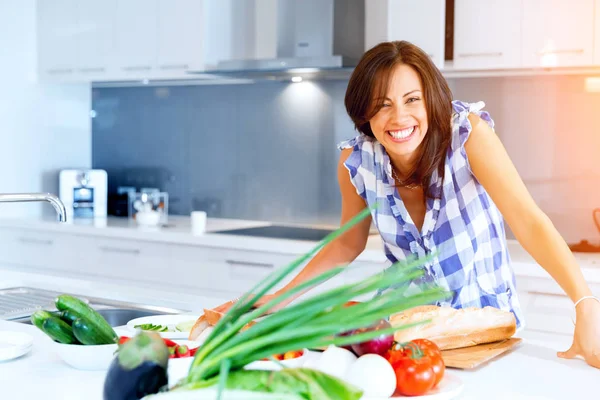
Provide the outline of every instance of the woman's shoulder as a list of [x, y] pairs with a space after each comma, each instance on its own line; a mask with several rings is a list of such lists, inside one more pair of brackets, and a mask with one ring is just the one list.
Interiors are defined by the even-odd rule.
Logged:
[[363, 150], [368, 151], [373, 151], [374, 145], [376, 141], [371, 137], [362, 133], [350, 139], [344, 140], [338, 143], [337, 147], [339, 150], [352, 149], [355, 151], [359, 151]]
[[[489, 112], [485, 110], [485, 102], [479, 101], [472, 103], [459, 100], [452, 100], [453, 118], [453, 125], [455, 129], [458, 127], [465, 127], [461, 130], [470, 132], [472, 128], [472, 121], [481, 119], [487, 123], [493, 129], [495, 124]], [[457, 129], [458, 132], [461, 129]]]

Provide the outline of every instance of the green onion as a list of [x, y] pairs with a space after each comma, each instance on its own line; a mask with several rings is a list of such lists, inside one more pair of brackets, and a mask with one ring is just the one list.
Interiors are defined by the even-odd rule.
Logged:
[[448, 297], [450, 293], [440, 288], [419, 287], [415, 294], [407, 295], [401, 291], [390, 291], [372, 299], [346, 308], [346, 303], [356, 297], [394, 286], [411, 282], [423, 275], [422, 265], [432, 259], [433, 255], [396, 264], [383, 273], [378, 273], [357, 283], [343, 285], [284, 308], [264, 318], [245, 330], [241, 331], [247, 324], [289, 298], [323, 282], [340, 273], [345, 268], [334, 268], [274, 298], [260, 307], [256, 307], [256, 302], [303, 263], [346, 231], [368, 216], [373, 208], [367, 208], [342, 227], [329, 235], [313, 249], [282, 268], [275, 271], [240, 298], [220, 320], [197, 353], [187, 376], [175, 389], [199, 387], [219, 376], [219, 392], [223, 387], [229, 372], [241, 369], [249, 363], [283, 353], [308, 348], [321, 348], [331, 345], [344, 345], [365, 341], [383, 334], [392, 334], [397, 331], [428, 322], [393, 327], [385, 330], [369, 331], [351, 336], [338, 336], [342, 333], [374, 324], [381, 319], [415, 306], [431, 303]]

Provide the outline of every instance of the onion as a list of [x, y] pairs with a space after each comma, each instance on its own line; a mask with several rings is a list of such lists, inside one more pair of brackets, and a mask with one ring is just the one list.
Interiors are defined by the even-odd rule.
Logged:
[[[353, 352], [359, 356], [366, 354], [376, 354], [382, 356], [384, 356], [392, 346], [394, 341], [393, 334], [382, 334], [382, 335], [361, 343], [355, 343], [351, 345]], [[364, 328], [360, 328], [352, 331], [352, 335], [385, 329], [392, 327], [386, 319], [382, 319], [374, 325]]]

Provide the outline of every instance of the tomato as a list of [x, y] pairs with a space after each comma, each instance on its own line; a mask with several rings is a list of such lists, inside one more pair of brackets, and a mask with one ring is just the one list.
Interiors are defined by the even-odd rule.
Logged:
[[440, 382], [444, 375], [445, 367], [439, 348], [432, 342], [426, 339], [417, 339], [410, 342], [401, 344], [395, 344], [385, 357], [394, 369], [397, 379], [397, 389], [400, 394], [411, 396], [424, 394], [436, 386]]
[[425, 394], [434, 387], [436, 377], [430, 364], [428, 359], [423, 357], [419, 359], [404, 358], [397, 361], [393, 366], [396, 375], [397, 383], [397, 389], [400, 394], [406, 396], [416, 396]]
[[286, 360], [297, 358], [303, 355], [303, 351], [289, 351], [285, 353], [284, 352], [283, 359]]
[[436, 377], [434, 387], [441, 381], [444, 375], [445, 371], [445, 366], [440, 349], [435, 343], [427, 339], [416, 339], [411, 342], [415, 344], [423, 351], [425, 356], [427, 356], [431, 359], [431, 363], [434, 373]]

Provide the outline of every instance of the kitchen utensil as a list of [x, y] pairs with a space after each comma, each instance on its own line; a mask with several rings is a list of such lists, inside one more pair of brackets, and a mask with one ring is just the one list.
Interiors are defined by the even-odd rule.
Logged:
[[462, 348], [447, 350], [442, 351], [442, 357], [447, 368], [468, 369], [474, 369], [508, 351], [519, 345], [522, 340], [522, 338], [512, 338], [497, 342]]

